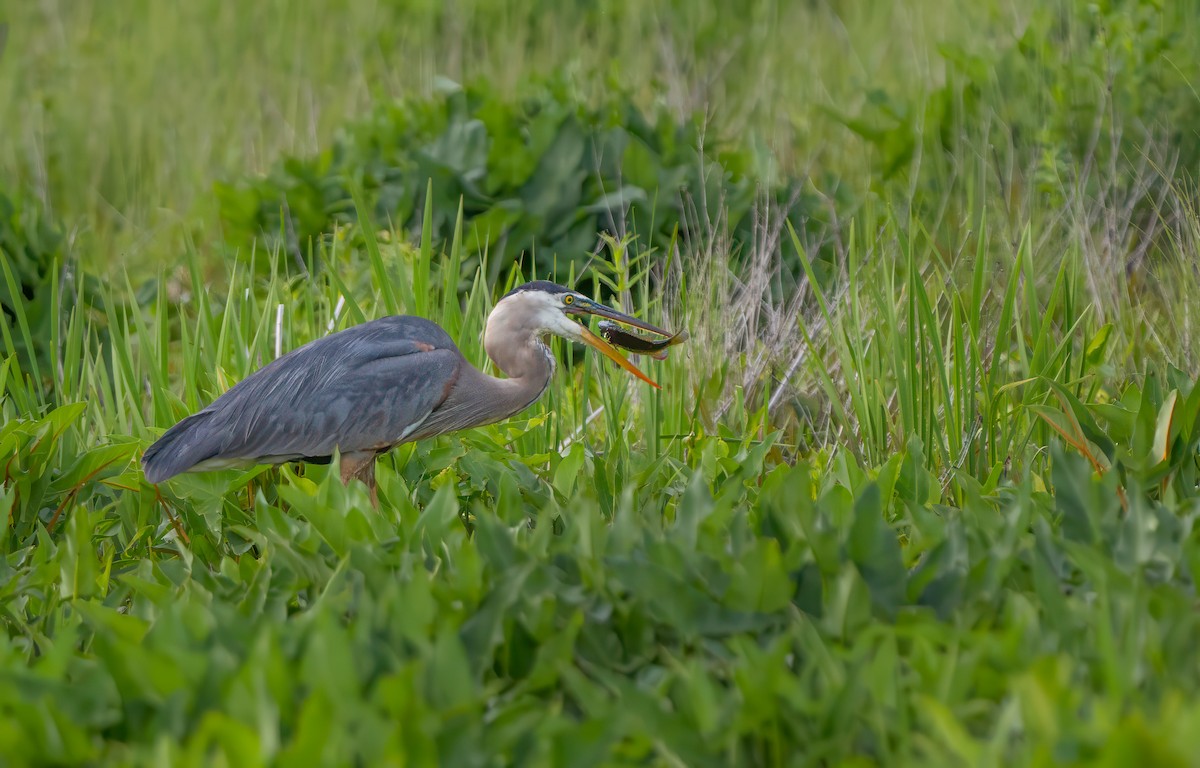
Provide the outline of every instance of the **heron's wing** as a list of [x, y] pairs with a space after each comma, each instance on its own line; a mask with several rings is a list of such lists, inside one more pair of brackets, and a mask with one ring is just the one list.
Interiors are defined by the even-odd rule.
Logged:
[[282, 357], [238, 383], [207, 408], [172, 427], [143, 456], [147, 478], [155, 483], [189, 469], [252, 462], [274, 463], [294, 459], [328, 457], [337, 449], [342, 453], [383, 450], [406, 439], [445, 400], [466, 361], [442, 329], [420, 318], [394, 317], [366, 323], [313, 342]]

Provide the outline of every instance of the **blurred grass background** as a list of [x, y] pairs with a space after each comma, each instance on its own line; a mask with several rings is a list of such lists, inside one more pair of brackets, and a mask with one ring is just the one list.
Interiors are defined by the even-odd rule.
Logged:
[[9, 184], [31, 191], [53, 211], [71, 219], [73, 234], [89, 238], [90, 265], [152, 266], [163, 250], [179, 249], [181, 233], [212, 225], [212, 182], [264, 172], [281, 156], [315, 154], [339, 128], [382, 100], [432, 93], [439, 77], [467, 83], [485, 79], [498, 93], [513, 95], [531, 78], [566, 71], [585, 100], [616, 86], [631, 89], [642, 106], [664, 105], [681, 118], [700, 111], [718, 136], [751, 135], [773, 147], [784, 158], [782, 172], [825, 167], [840, 175], [867, 172], [864, 144], [822, 111], [828, 106], [853, 115], [874, 90], [916, 99], [945, 78], [937, 41], [1013, 35], [1030, 11], [1020, 5], [961, 7], [936, 2], [843, 4], [758, 2], [748, 5], [690, 2], [455, 2], [343, 2], [309, 5], [271, 0], [245, 9], [214, 1], [169, 8], [147, 0], [125, 4], [49, 2], [15, 4], [5, 12], [10, 31], [0, 86], [0, 116], [7, 127], [0, 163]]

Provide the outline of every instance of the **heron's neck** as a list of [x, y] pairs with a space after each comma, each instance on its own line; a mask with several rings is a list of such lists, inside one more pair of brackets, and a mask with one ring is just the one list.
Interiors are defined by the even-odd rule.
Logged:
[[504, 420], [527, 408], [542, 394], [548, 384], [554, 369], [553, 362], [544, 344], [539, 341], [510, 346], [499, 345], [503, 351], [497, 352], [493, 345], [485, 344], [490, 358], [507, 377], [501, 378], [490, 376], [464, 361], [457, 378], [446, 399], [409, 439], [415, 440], [460, 429], [482, 426]]
[[505, 375], [506, 379], [495, 379], [494, 393], [511, 408], [510, 415], [525, 408], [540, 396], [547, 386], [554, 372], [554, 362], [551, 352], [543, 340], [535, 337], [525, 344], [489, 346], [486, 351], [493, 362]]

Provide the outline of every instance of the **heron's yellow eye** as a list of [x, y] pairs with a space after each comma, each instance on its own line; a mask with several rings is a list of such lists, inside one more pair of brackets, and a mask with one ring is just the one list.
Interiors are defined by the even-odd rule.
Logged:
[[569, 295], [564, 296], [563, 301], [564, 305], [571, 305], [574, 301], [574, 296], [567, 294]]

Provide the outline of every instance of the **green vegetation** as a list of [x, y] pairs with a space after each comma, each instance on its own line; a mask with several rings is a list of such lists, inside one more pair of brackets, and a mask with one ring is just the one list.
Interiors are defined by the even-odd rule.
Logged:
[[[645, 247], [669, 248], [681, 236], [685, 247], [705, 233], [689, 231], [688, 213], [698, 223], [724, 218], [736, 251], [753, 240], [756, 157], [738, 145], [719, 153], [705, 144], [698, 124], [677, 125], [668, 115], [651, 123], [630, 100], [608, 102], [603, 110], [583, 110], [561, 86], [537, 91], [514, 106], [483, 88], [450, 88], [444, 99], [395, 102], [345, 131], [329, 150], [312, 159], [289, 158], [265, 178], [217, 186], [227, 241], [282, 247], [304, 265], [304, 249], [316, 239], [333, 237], [341, 226], [358, 223], [356, 193], [374, 222], [384, 222], [405, 232], [419, 231], [428, 209], [434, 237], [442, 243], [451, 240], [460, 208], [468, 257], [462, 266], [467, 279], [486, 257], [488, 284], [494, 284], [523, 257], [538, 274], [586, 276], [592, 252], [605, 235], [618, 238], [635, 231]], [[785, 187], [766, 190], [760, 201], [790, 205], [796, 220], [809, 213], [792, 202], [802, 191], [798, 178]], [[785, 260], [795, 267], [795, 253]]]
[[[1200, 161], [1200, 18], [1182, 4], [1135, 0], [980, 3], [712, 3], [699, 0], [336, 3], [302, 12], [292, 4], [22, 3], [0, 11], [0, 311], [0, 764], [336, 765], [1193, 765], [1200, 745], [1199, 615], [1200, 395], [1194, 285], [1200, 226], [1194, 183]], [[664, 389], [651, 390], [597, 357], [559, 346], [562, 368], [545, 398], [513, 421], [400, 448], [379, 463], [380, 509], [322, 465], [185, 475], [158, 488], [146, 484], [136, 460], [156, 434], [283, 351], [365, 319], [402, 310], [441, 322], [475, 365], [488, 366], [479, 340], [491, 306], [508, 285], [550, 275], [693, 337], [664, 361], [639, 361]]]

